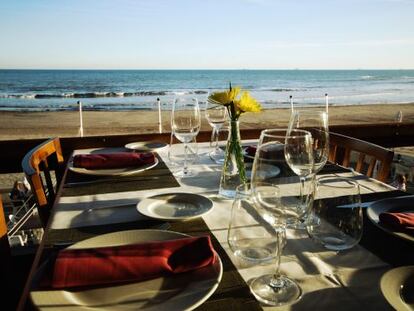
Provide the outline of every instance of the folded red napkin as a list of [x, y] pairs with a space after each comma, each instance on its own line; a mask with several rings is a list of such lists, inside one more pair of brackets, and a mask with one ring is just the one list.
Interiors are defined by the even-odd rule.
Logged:
[[386, 212], [380, 214], [379, 217], [380, 222], [386, 225], [388, 225], [398, 229], [407, 230], [413, 230], [414, 232], [414, 213], [412, 212]]
[[111, 284], [130, 281], [136, 282], [158, 277], [190, 271], [210, 265], [217, 259], [209, 236], [202, 237], [193, 237], [174, 240], [153, 242], [113, 247], [107, 247], [91, 249], [67, 249], [59, 252], [55, 263], [52, 280], [52, 287], [58, 289], [76, 287]]
[[155, 163], [155, 158], [153, 153], [141, 153], [121, 152], [116, 153], [104, 154], [86, 154], [78, 155], [74, 156], [73, 161], [73, 166], [76, 167], [90, 169], [109, 169], [129, 167], [138, 167], [142, 165]]
[[245, 150], [246, 154], [252, 157], [254, 157], [257, 150], [257, 147], [253, 145], [246, 147]]

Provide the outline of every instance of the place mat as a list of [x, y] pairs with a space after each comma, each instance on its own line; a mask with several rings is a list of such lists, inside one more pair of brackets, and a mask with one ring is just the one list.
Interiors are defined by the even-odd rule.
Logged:
[[[202, 218], [199, 218], [187, 221], [171, 223], [171, 228], [168, 230], [188, 234], [193, 236], [209, 234], [214, 247], [221, 259], [223, 264], [223, 274], [222, 279], [216, 291], [207, 301], [197, 308], [197, 310], [262, 310], [259, 303], [252, 295], [248, 286], [239, 273], [224, 249], [222, 247], [219, 242], [211, 232]], [[53, 256], [59, 248], [59, 243], [69, 242], [75, 243], [97, 235], [123, 230], [142, 229], [141, 226], [146, 225], [141, 221], [126, 223], [78, 228], [49, 230], [45, 238], [45, 255], [48, 248], [48, 256], [44, 256], [45, 260], [49, 256]], [[155, 225], [162, 222], [156, 221]]]
[[74, 196], [110, 193], [132, 191], [143, 190], [178, 187], [180, 186], [178, 182], [173, 175], [165, 163], [158, 154], [155, 154], [159, 162], [158, 165], [151, 169], [139, 173], [135, 175], [127, 176], [95, 176], [80, 174], [68, 170], [67, 173], [64, 186], [61, 195], [62, 197], [69, 196]]

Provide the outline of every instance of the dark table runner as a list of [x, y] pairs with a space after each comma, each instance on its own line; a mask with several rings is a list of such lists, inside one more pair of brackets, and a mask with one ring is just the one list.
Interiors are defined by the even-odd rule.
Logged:
[[129, 176], [95, 176], [76, 173], [68, 170], [64, 186], [62, 190], [61, 196], [72, 196], [94, 194], [101, 194], [108, 193], [144, 190], [166, 188], [179, 187], [179, 184], [165, 163], [157, 153], [156, 156], [159, 162], [154, 168]]
[[[223, 263], [223, 274], [222, 279], [215, 293], [204, 303], [196, 310], [261, 310], [260, 304], [256, 300], [251, 294], [248, 286], [239, 273], [226, 252], [211, 232], [202, 218], [190, 220], [191, 221], [171, 223], [169, 230], [188, 234], [194, 236], [208, 234], [211, 236], [212, 242]], [[48, 258], [57, 252], [61, 248], [67, 246], [66, 243], [75, 243], [102, 234], [124, 230], [143, 229], [157, 228], [164, 223], [160, 221], [150, 221], [145, 223], [141, 221], [118, 224], [91, 226], [87, 227], [66, 229], [53, 229], [48, 232], [45, 242], [44, 259]]]
[[[396, 237], [384, 231], [376, 226], [372, 222], [367, 216], [364, 209], [363, 230], [363, 235], [360, 244], [369, 251], [377, 256], [382, 260], [393, 266], [414, 265], [414, 243]], [[364, 194], [361, 195], [361, 202], [369, 202], [384, 199], [408, 195], [411, 194], [398, 190], [392, 191]]]

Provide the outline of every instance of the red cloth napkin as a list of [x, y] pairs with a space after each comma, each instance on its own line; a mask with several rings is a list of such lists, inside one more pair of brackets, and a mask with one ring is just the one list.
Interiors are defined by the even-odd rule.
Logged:
[[138, 167], [142, 165], [154, 163], [155, 157], [153, 153], [139, 153], [121, 152], [116, 153], [106, 154], [86, 154], [78, 155], [74, 156], [73, 161], [73, 166], [76, 167], [88, 169], [109, 169], [129, 167]]
[[248, 155], [252, 157], [254, 157], [257, 150], [257, 147], [253, 145], [246, 147], [245, 151], [247, 154]]
[[388, 225], [398, 229], [414, 231], [414, 213], [410, 212], [386, 212], [380, 214], [379, 217], [380, 222], [386, 225]]
[[67, 249], [59, 252], [55, 263], [52, 280], [52, 287], [58, 289], [76, 287], [101, 285], [132, 281], [136, 282], [158, 277], [185, 272], [201, 268], [211, 264], [217, 259], [209, 236], [204, 236], [165, 241], [153, 242], [113, 247], [107, 247], [91, 249]]

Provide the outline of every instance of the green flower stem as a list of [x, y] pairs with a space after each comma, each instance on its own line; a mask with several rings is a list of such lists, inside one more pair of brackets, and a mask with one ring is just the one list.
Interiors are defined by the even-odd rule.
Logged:
[[[238, 124], [238, 120], [232, 120], [230, 130], [231, 130], [229, 144], [228, 142], [229, 149], [226, 155], [226, 156], [231, 157], [232, 153], [234, 155], [240, 178], [240, 179], [242, 183], [246, 183], [247, 182], [243, 155], [240, 140], [239, 128]], [[225, 163], [229, 163], [226, 160]]]

